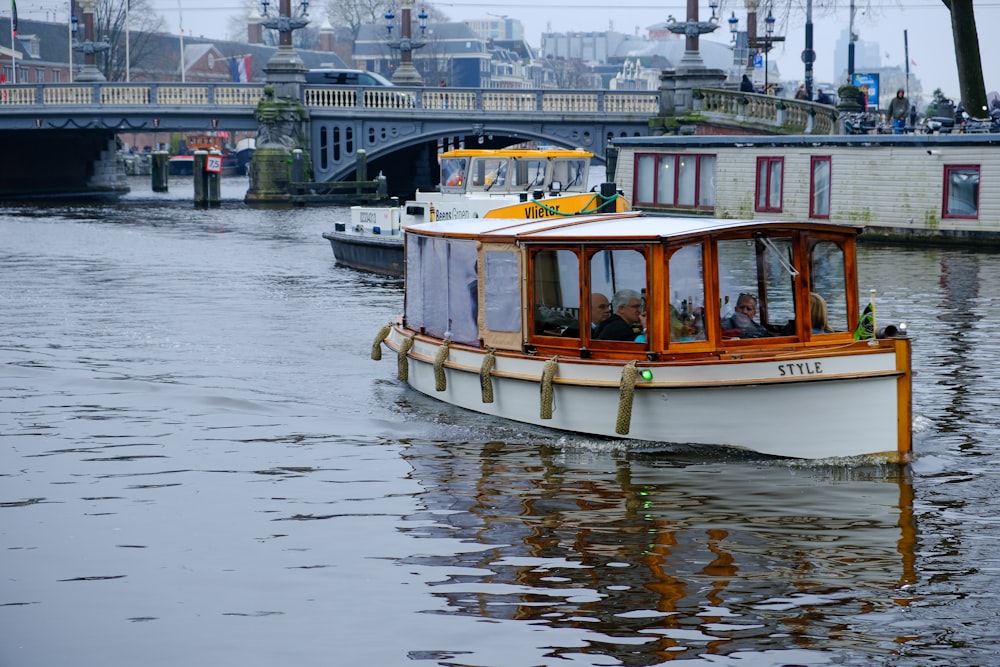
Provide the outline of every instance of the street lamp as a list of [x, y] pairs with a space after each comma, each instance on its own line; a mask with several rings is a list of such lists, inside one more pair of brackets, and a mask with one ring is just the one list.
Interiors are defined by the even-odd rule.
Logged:
[[764, 49], [765, 53], [764, 82], [764, 87], [765, 95], [768, 91], [769, 57], [769, 52], [771, 48], [775, 21], [770, 9], [765, 20], [765, 44]]
[[400, 64], [392, 76], [392, 81], [397, 84], [418, 86], [423, 85], [423, 80], [412, 61], [412, 51], [427, 45], [425, 40], [428, 15], [423, 7], [417, 15], [420, 37], [417, 41], [412, 38], [412, 20], [411, 16], [414, 0], [401, 0], [400, 4], [399, 39], [393, 39], [393, 29], [395, 25], [395, 14], [391, 9], [387, 10], [384, 16], [386, 23], [386, 43], [391, 48], [400, 51]]
[[96, 54], [107, 50], [111, 47], [106, 40], [95, 41], [94, 14], [97, 0], [79, 0], [78, 4], [83, 14], [84, 41], [74, 45], [74, 49], [82, 52], [84, 56], [84, 66], [75, 81], [82, 82], [101, 82], [106, 81], [106, 76], [96, 67]]
[[731, 38], [734, 44], [737, 40], [738, 34], [738, 25], [739, 21], [735, 15], [735, 12], [732, 12], [732, 14], [728, 21], [731, 34]]

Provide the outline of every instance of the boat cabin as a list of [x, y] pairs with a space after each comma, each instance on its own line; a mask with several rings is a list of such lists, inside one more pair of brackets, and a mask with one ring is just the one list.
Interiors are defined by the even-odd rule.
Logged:
[[470, 193], [480, 193], [493, 196], [526, 193], [541, 190], [545, 192], [587, 192], [589, 168], [593, 154], [582, 150], [549, 149], [458, 149], [442, 153], [439, 157], [441, 193], [459, 194]]
[[475, 347], [571, 357], [660, 361], [711, 356], [753, 355], [755, 350], [791, 349], [853, 342], [859, 319], [855, 241], [860, 228], [819, 222], [737, 221], [632, 213], [541, 220], [479, 219], [422, 224], [410, 228], [406, 238], [406, 298], [403, 325], [424, 334]]

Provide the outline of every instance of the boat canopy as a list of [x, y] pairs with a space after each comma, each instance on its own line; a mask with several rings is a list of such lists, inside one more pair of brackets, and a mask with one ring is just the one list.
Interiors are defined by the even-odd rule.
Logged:
[[[436, 222], [412, 226], [406, 236], [406, 326], [467, 345], [581, 357], [656, 359], [683, 354], [747, 353], [752, 348], [796, 347], [852, 339], [859, 320], [855, 242], [860, 227], [808, 222], [729, 220], [625, 213], [542, 220], [480, 219]], [[603, 322], [610, 319], [617, 323], [613, 334]]]

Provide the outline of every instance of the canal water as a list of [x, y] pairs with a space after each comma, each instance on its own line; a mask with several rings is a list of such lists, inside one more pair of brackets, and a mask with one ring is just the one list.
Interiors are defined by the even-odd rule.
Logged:
[[251, 209], [242, 204], [245, 180], [225, 181], [222, 207], [200, 211], [190, 205], [190, 182], [174, 178], [170, 193], [155, 196], [138, 180], [134, 193], [117, 205], [7, 205], [0, 208], [0, 661], [4, 667], [229, 665], [256, 666], [549, 665], [988, 665], [1000, 655], [998, 572], [1000, 568], [1000, 436], [996, 294], [1000, 292], [1000, 262], [988, 252], [864, 246], [860, 253], [863, 290], [877, 288], [880, 321], [905, 320], [914, 340], [916, 458], [908, 467], [783, 461], [672, 446], [631, 450], [626, 442], [582, 438], [465, 413], [414, 393], [395, 379], [395, 357], [370, 360], [375, 334], [402, 308], [400, 282], [339, 267], [321, 234], [347, 215], [345, 208]]

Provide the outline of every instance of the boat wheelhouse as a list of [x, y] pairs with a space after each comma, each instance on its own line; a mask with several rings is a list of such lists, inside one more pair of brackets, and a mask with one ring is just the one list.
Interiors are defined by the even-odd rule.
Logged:
[[[873, 455], [892, 461], [907, 461], [911, 450], [910, 341], [893, 326], [882, 330], [862, 318], [855, 254], [857, 228], [816, 222], [737, 221], [624, 213], [541, 220], [479, 219], [436, 222], [411, 227], [406, 235], [406, 290], [403, 317], [379, 331], [372, 357], [380, 357], [382, 342], [397, 354], [399, 375], [418, 391], [463, 408], [555, 429], [631, 440], [736, 447], [779, 457], [815, 458]], [[600, 307], [610, 301], [612, 314]]]
[[557, 217], [602, 211], [625, 211], [630, 207], [611, 184], [604, 184], [597, 193], [589, 190], [589, 171], [593, 154], [585, 151], [556, 148], [538, 149], [456, 149], [439, 155], [440, 186], [437, 192], [417, 191], [413, 199], [398, 207], [352, 206], [350, 223], [336, 223], [334, 231], [322, 234], [330, 241], [336, 261], [348, 266], [395, 276], [403, 276], [403, 233], [409, 226], [430, 221], [480, 217], [531, 218]]

